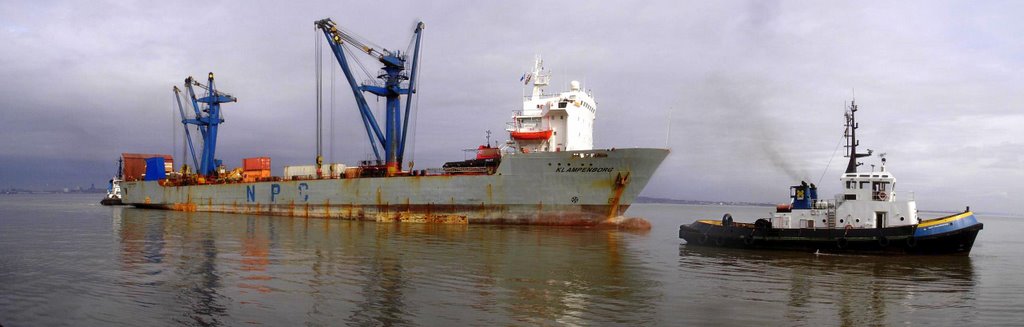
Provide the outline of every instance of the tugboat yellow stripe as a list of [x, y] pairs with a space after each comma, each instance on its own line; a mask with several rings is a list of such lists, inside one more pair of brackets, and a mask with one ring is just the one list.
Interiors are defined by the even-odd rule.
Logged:
[[723, 223], [719, 220], [699, 220], [698, 222], [712, 225], [716, 225], [721, 226], [722, 224]]
[[974, 214], [971, 212], [965, 212], [957, 215], [942, 218], [938, 218], [921, 222], [917, 227], [925, 227], [947, 223], [961, 219]]

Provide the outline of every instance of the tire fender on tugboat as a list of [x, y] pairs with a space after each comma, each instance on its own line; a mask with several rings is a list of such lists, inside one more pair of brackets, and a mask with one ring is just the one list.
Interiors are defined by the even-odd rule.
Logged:
[[916, 247], [917, 245], [917, 241], [915, 237], [913, 236], [911, 236], [906, 239], [906, 243], [907, 247], [912, 248]]
[[839, 249], [844, 249], [848, 246], [849, 242], [847, 238], [845, 236], [837, 239], [836, 240], [836, 247]]
[[743, 238], [743, 244], [747, 246], [751, 246], [755, 245], [756, 241], [756, 239], [754, 239], [754, 232], [752, 232], [751, 235], [747, 236]]

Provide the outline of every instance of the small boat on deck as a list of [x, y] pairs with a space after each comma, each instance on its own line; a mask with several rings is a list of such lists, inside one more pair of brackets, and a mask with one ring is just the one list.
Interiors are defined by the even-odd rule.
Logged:
[[816, 186], [805, 182], [790, 188], [791, 203], [778, 205], [770, 217], [758, 219], [753, 223], [734, 222], [731, 214], [725, 214], [721, 220], [699, 220], [689, 225], [680, 226], [679, 237], [685, 240], [687, 245], [761, 249], [800, 250], [827, 253], [943, 254], [968, 255], [978, 234], [983, 227], [969, 207], [964, 212], [932, 219], [920, 219], [913, 195], [895, 192], [895, 176], [886, 170], [884, 154], [881, 155], [881, 171], [857, 172], [858, 158], [870, 156], [873, 152], [858, 153], [855, 131], [858, 126], [855, 119], [856, 104], [852, 102], [846, 114], [846, 133], [849, 162], [846, 171], [841, 177], [843, 192], [832, 199], [818, 199]]

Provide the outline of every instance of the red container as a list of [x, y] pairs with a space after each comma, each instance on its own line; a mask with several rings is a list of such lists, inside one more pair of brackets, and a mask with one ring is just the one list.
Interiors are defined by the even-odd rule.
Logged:
[[243, 158], [243, 170], [246, 171], [271, 170], [271, 157], [254, 157], [252, 158]]

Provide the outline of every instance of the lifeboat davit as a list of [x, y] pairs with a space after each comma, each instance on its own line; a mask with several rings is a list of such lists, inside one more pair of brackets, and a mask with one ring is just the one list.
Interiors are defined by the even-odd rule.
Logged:
[[510, 134], [513, 139], [522, 140], [547, 140], [552, 136], [553, 130], [546, 130], [544, 131], [526, 132], [512, 131]]

